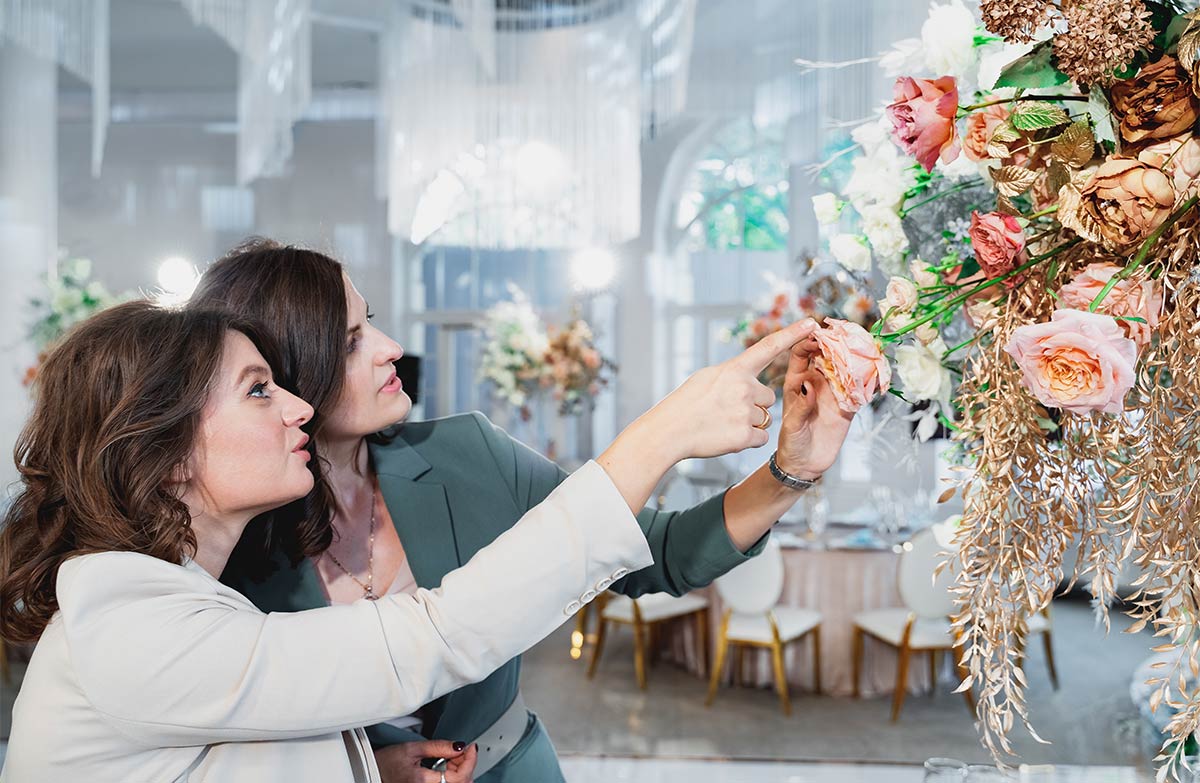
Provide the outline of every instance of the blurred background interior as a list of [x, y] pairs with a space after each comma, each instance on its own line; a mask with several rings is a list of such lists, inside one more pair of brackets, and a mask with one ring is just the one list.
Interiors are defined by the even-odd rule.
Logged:
[[[24, 418], [39, 345], [30, 324], [51, 328], [111, 294], [142, 291], [169, 299], [185, 298], [198, 270], [250, 234], [311, 246], [343, 260], [377, 320], [412, 356], [401, 368], [421, 419], [480, 409], [526, 443], [570, 467], [594, 456], [625, 425], [694, 370], [738, 353], [755, 314], [781, 289], [869, 319], [883, 279], [859, 282], [832, 264], [810, 200], [845, 172], [836, 156], [891, 92], [871, 63], [808, 71], [795, 61], [871, 59], [898, 39], [920, 34], [926, 0], [0, 0], [0, 445], [9, 449]], [[898, 676], [898, 637], [888, 642], [886, 609], [905, 612], [901, 581], [931, 574], [913, 535], [957, 510], [938, 503], [948, 440], [918, 442], [892, 400], [863, 412], [825, 485], [785, 517], [766, 556], [778, 561], [777, 573], [671, 600], [607, 601], [564, 627], [526, 657], [523, 691], [552, 734], [572, 780], [917, 780], [910, 766], [936, 756], [985, 761], [948, 654], [913, 651], [907, 677]], [[1147, 632], [1125, 636], [1120, 615], [1103, 647], [1087, 600], [1064, 592], [1028, 652], [1029, 710], [1050, 746], [1015, 731], [1016, 747], [1030, 763], [1109, 766], [1106, 780], [1136, 779], [1131, 768], [1147, 769], [1158, 736], [1129, 693], [1152, 643]], [[497, 319], [516, 310], [553, 330], [582, 318], [598, 353], [613, 363], [566, 394], [514, 395], [487, 365]], [[745, 599], [744, 592], [765, 591], [778, 605], [820, 613], [819, 639], [805, 627], [775, 654], [761, 645], [734, 653], [706, 706], [721, 608]], [[655, 502], [683, 507], [724, 488], [766, 460], [769, 449], [683, 466], [664, 483]], [[6, 735], [23, 668], [21, 650], [10, 650], [0, 703], [0, 739]], [[858, 699], [853, 697], [854, 641], [866, 629]], [[908, 695], [893, 721], [896, 688]]]

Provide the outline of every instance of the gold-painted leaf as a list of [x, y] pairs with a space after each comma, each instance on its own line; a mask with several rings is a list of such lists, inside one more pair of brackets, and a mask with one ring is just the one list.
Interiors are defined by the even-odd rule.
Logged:
[[992, 179], [999, 193], [1010, 198], [1016, 197], [1030, 188], [1037, 179], [1037, 172], [1020, 166], [1010, 165], [991, 170]]
[[998, 194], [996, 202], [996, 211], [1006, 215], [1017, 216], [1022, 215], [1021, 211], [1010, 198], [1002, 194]]
[[1072, 230], [1085, 239], [1094, 242], [1101, 242], [1103, 237], [1095, 220], [1082, 209], [1081, 197], [1079, 191], [1073, 183], [1061, 188], [1059, 192], [1059, 209], [1057, 213], [1058, 220], [1063, 226]]
[[1046, 190], [1056, 198], [1061, 188], [1071, 183], [1071, 179], [1070, 172], [1062, 162], [1054, 161], [1049, 166], [1047, 177]]
[[1190, 21], [1187, 27], [1178, 40], [1177, 58], [1180, 66], [1188, 71], [1192, 71], [1200, 56], [1200, 11], [1191, 11], [1183, 16]]
[[937, 501], [938, 505], [947, 502], [956, 494], [957, 488], [955, 487], [951, 487], [946, 490], [938, 497]]
[[1070, 124], [1051, 145], [1051, 156], [1058, 161], [1073, 168], [1080, 168], [1090, 162], [1094, 154], [1096, 142], [1088, 120], [1081, 120]]

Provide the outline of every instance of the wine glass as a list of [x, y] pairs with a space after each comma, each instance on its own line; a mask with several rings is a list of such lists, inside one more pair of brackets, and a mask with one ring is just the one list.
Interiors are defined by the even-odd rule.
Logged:
[[967, 767], [965, 762], [955, 759], [934, 757], [924, 761], [924, 783], [960, 783], [964, 780]]

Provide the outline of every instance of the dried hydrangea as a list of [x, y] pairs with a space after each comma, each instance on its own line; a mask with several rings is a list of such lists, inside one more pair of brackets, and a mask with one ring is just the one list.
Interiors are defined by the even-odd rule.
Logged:
[[1054, 8], [1053, 4], [1045, 0], [982, 0], [981, 5], [982, 20], [986, 29], [1012, 43], [1026, 43], [1033, 40], [1038, 30], [1048, 22]]
[[1068, 28], [1053, 39], [1053, 50], [1059, 69], [1081, 85], [1110, 84], [1115, 80], [1115, 73], [1133, 61], [1141, 49], [1148, 47], [1156, 34], [1150, 20], [1151, 15], [1141, 0], [1091, 0], [1087, 2], [1075, 1], [1061, 9]]

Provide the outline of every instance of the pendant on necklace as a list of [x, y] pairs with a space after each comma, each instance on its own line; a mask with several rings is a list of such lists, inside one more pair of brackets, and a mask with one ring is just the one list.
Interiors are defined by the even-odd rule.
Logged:
[[378, 600], [380, 596], [376, 595], [373, 590], [366, 590], [364, 597], [367, 600], [374, 601]]

